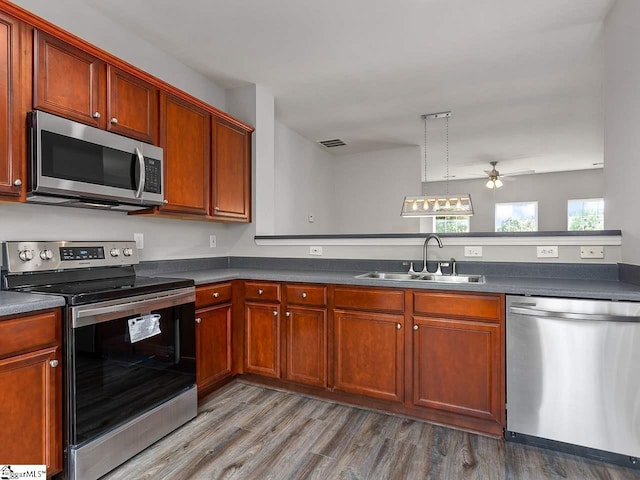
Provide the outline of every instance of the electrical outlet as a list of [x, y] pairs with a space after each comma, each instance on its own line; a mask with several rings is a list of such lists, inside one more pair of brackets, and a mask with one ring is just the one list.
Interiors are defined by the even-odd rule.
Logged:
[[604, 259], [604, 246], [582, 246], [580, 249], [580, 257], [584, 259], [589, 258], [593, 258]]
[[312, 255], [321, 256], [323, 253], [323, 248], [320, 246], [311, 246], [309, 250], [309, 254]]
[[133, 238], [134, 236], [134, 240], [136, 243], [136, 248], [140, 250], [144, 248], [144, 235], [141, 233], [134, 233]]
[[556, 258], [559, 256], [558, 253], [558, 247], [556, 246], [538, 246], [537, 249], [537, 257], [540, 258]]
[[216, 248], [217, 244], [217, 240], [216, 235], [210, 235], [209, 238], [209, 244], [210, 248]]
[[308, 217], [308, 222], [310, 223], [314, 223], [315, 219], [313, 214], [309, 214]]
[[482, 257], [483, 255], [483, 250], [482, 246], [465, 246], [464, 249], [464, 256], [467, 257]]

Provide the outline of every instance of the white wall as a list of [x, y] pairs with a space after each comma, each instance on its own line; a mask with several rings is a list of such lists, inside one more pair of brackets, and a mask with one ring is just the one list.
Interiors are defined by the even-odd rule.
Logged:
[[637, 25], [640, 18], [640, 2], [636, 0], [617, 0], [605, 23], [605, 80], [604, 84], [605, 106], [604, 154], [605, 158], [605, 227], [610, 228], [619, 228], [623, 230], [622, 263], [640, 265], [640, 223], [637, 211], [637, 198], [640, 187], [640, 56], [637, 49], [640, 44], [640, 30]]
[[418, 146], [394, 149], [390, 149], [338, 157], [333, 160], [334, 206], [335, 213], [332, 231], [324, 233], [419, 233], [419, 220], [399, 216], [405, 195], [419, 195], [421, 190], [421, 173], [420, 150]]
[[[275, 128], [275, 232], [280, 235], [293, 234], [321, 234], [331, 231], [335, 213], [333, 207], [333, 166], [336, 159], [318, 145], [305, 139], [292, 129], [281, 123], [276, 121]], [[309, 215], [313, 216], [314, 222], [309, 222]]]
[[218, 108], [225, 111], [225, 90], [214, 84], [205, 77], [191, 69], [145, 40], [136, 36], [134, 32], [116, 23], [99, 11], [80, 0], [58, 0], [52, 1], [30, 0], [12, 0], [15, 4], [39, 16], [77, 36], [149, 73]]
[[[495, 232], [495, 203], [538, 201], [538, 231], [567, 231], [567, 199], [603, 198], [603, 169], [524, 175], [504, 178], [504, 187], [491, 190], [485, 187], [486, 179], [482, 178], [449, 182], [449, 192], [454, 193], [470, 193], [474, 207], [474, 214], [470, 219], [471, 232]], [[446, 192], [446, 182], [428, 182], [424, 193], [437, 193]], [[425, 222], [426, 231], [431, 231], [432, 222]]]

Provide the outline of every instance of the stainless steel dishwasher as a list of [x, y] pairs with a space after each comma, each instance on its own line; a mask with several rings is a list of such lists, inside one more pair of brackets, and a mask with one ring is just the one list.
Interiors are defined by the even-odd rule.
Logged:
[[624, 465], [633, 468], [639, 468], [640, 448], [640, 303], [564, 299], [515, 296], [508, 296], [506, 334], [507, 356], [507, 440], [553, 448]]

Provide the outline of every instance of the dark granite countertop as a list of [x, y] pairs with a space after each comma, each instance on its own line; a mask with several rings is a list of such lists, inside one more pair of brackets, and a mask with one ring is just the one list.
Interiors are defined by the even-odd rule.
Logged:
[[492, 275], [485, 276], [486, 282], [482, 284], [446, 284], [412, 281], [399, 281], [355, 278], [355, 275], [364, 272], [342, 272], [236, 268], [220, 268], [207, 270], [187, 270], [175, 272], [163, 272], [163, 276], [183, 277], [193, 279], [197, 285], [201, 285], [237, 279], [259, 280], [285, 282], [352, 285], [457, 291], [501, 293], [523, 295], [617, 300], [640, 301], [640, 286], [612, 280], [547, 278], [529, 277], [515, 277]]
[[65, 302], [63, 297], [50, 295], [43, 295], [4, 291], [0, 291], [0, 317], [6, 317], [35, 311], [63, 306]]

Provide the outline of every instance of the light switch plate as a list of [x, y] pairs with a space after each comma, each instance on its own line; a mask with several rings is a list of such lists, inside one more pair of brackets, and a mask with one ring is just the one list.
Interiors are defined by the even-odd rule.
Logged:
[[321, 256], [323, 253], [323, 248], [320, 246], [310, 246], [309, 253], [311, 255]]
[[483, 249], [482, 246], [465, 246], [464, 249], [464, 256], [467, 257], [482, 257], [483, 253]]
[[216, 235], [210, 235], [209, 240], [210, 240], [209, 244], [210, 248], [216, 248], [217, 244], [217, 239]]
[[134, 233], [134, 240], [136, 243], [136, 248], [140, 250], [144, 248], [144, 235], [141, 233]]
[[537, 257], [540, 258], [556, 258], [559, 256], [558, 251], [558, 246], [537, 246]]
[[604, 246], [582, 246], [580, 249], [580, 257], [584, 259], [591, 258], [604, 259]]

